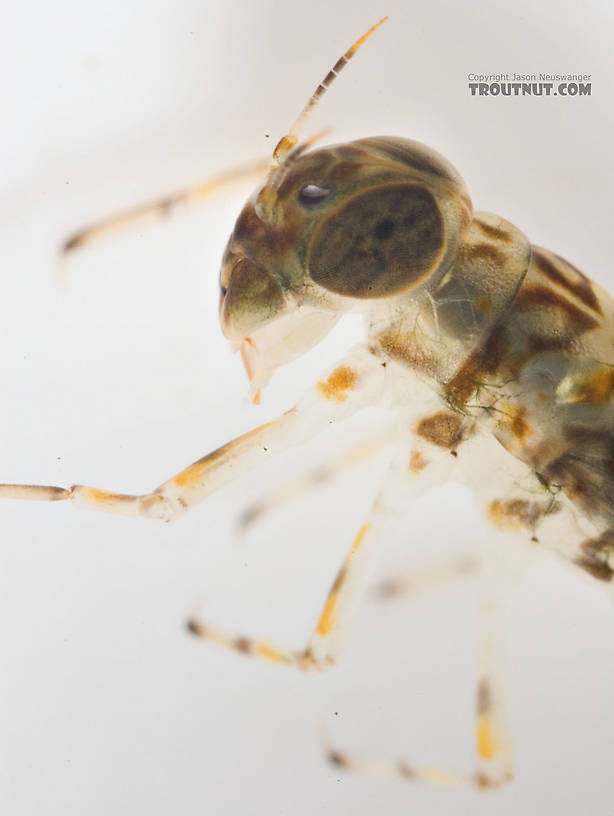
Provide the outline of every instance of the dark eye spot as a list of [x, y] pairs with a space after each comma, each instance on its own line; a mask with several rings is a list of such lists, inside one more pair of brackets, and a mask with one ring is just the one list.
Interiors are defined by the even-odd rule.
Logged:
[[375, 227], [374, 232], [375, 237], [379, 240], [384, 240], [390, 237], [393, 233], [395, 229], [395, 226], [392, 220], [388, 219], [384, 219], [379, 221]]
[[225, 296], [228, 290], [227, 287], [220, 283], [220, 289], [222, 296]]
[[301, 205], [307, 208], [315, 207], [328, 199], [332, 192], [330, 188], [323, 187], [313, 184], [308, 184], [299, 190], [298, 200]]

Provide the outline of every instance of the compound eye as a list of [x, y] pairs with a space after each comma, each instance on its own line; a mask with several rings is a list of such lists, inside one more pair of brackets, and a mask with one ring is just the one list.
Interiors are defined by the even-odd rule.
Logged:
[[304, 207], [310, 209], [318, 206], [328, 200], [332, 193], [332, 189], [313, 184], [308, 184], [299, 190], [298, 199], [299, 203]]
[[404, 183], [382, 185], [357, 194], [317, 227], [310, 242], [308, 262], [312, 280], [328, 290], [346, 296], [357, 298], [379, 298], [399, 294], [420, 284], [436, 269], [443, 253], [445, 233], [443, 219], [436, 200], [427, 189], [415, 184]]

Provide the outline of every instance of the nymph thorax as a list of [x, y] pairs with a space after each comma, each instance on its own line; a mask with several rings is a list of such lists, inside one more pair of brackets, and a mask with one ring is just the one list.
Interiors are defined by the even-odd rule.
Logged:
[[387, 311], [376, 304], [371, 319], [372, 338], [377, 347], [431, 382], [447, 405], [458, 413], [473, 416], [481, 427], [493, 434], [510, 453], [529, 464], [546, 482], [559, 486], [586, 510], [612, 523], [611, 497], [614, 485], [614, 341], [611, 328], [614, 320], [614, 304], [609, 296], [568, 262], [551, 252], [531, 245], [524, 235], [510, 223], [487, 213], [477, 213], [452, 268], [439, 283], [408, 294]]

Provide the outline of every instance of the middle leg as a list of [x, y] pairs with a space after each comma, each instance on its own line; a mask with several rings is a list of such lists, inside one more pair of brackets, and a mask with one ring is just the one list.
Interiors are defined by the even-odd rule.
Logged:
[[[407, 508], [408, 502], [445, 480], [457, 463], [447, 451], [429, 450], [427, 460], [425, 446], [415, 443], [410, 447], [397, 454], [390, 466], [380, 490], [367, 517], [359, 529], [330, 589], [314, 629], [304, 649], [295, 651], [284, 650], [263, 640], [229, 633], [196, 620], [189, 620], [188, 627], [193, 634], [249, 656], [268, 660], [300, 669], [325, 668], [335, 662], [346, 640], [353, 618], [366, 592], [374, 560], [380, 545], [386, 538], [391, 522]], [[418, 469], [415, 464], [418, 458], [422, 464]]]

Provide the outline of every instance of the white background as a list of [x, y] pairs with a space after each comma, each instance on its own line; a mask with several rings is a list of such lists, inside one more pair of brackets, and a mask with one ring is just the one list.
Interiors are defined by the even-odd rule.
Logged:
[[[0, 40], [1, 133], [0, 206], [2, 437], [0, 480], [70, 485], [76, 481], [130, 493], [148, 490], [200, 455], [290, 406], [310, 381], [344, 352], [357, 326], [344, 327], [309, 356], [277, 374], [258, 409], [247, 405], [245, 375], [217, 328], [217, 277], [220, 254], [246, 191], [218, 197], [200, 209], [73, 254], [63, 291], [54, 279], [58, 245], [73, 229], [121, 207], [154, 197], [270, 152], [325, 72], [355, 38], [385, 12], [391, 18], [346, 71], [310, 121], [307, 134], [332, 125], [331, 142], [378, 134], [406, 135], [436, 147], [461, 170], [477, 208], [494, 210], [613, 290], [612, 250], [613, 12], [610, 2], [451, 2], [231, 2], [154, 0], [93, 2], [4, 2]], [[326, 723], [337, 745], [365, 754], [470, 769], [476, 636], [475, 582], [469, 580], [414, 599], [364, 607], [338, 669], [309, 677], [233, 655], [187, 637], [182, 627], [188, 614], [297, 647], [305, 642], [336, 569], [376, 490], [386, 457], [284, 509], [239, 541], [233, 523], [250, 499], [325, 454], [333, 435], [222, 491], [173, 526], [75, 511], [68, 505], [1, 504], [1, 794], [7, 814], [55, 814], [366, 814], [611, 814], [614, 747], [614, 609], [593, 584], [551, 557], [536, 558], [513, 604], [508, 658], [517, 778], [506, 790], [483, 795], [341, 774], [325, 765], [318, 751], [317, 727]], [[382, 559], [381, 574], [467, 549], [487, 531], [465, 490], [451, 486], [417, 504]], [[593, 74], [591, 98], [470, 98], [467, 86], [467, 72], [568, 72]]]

